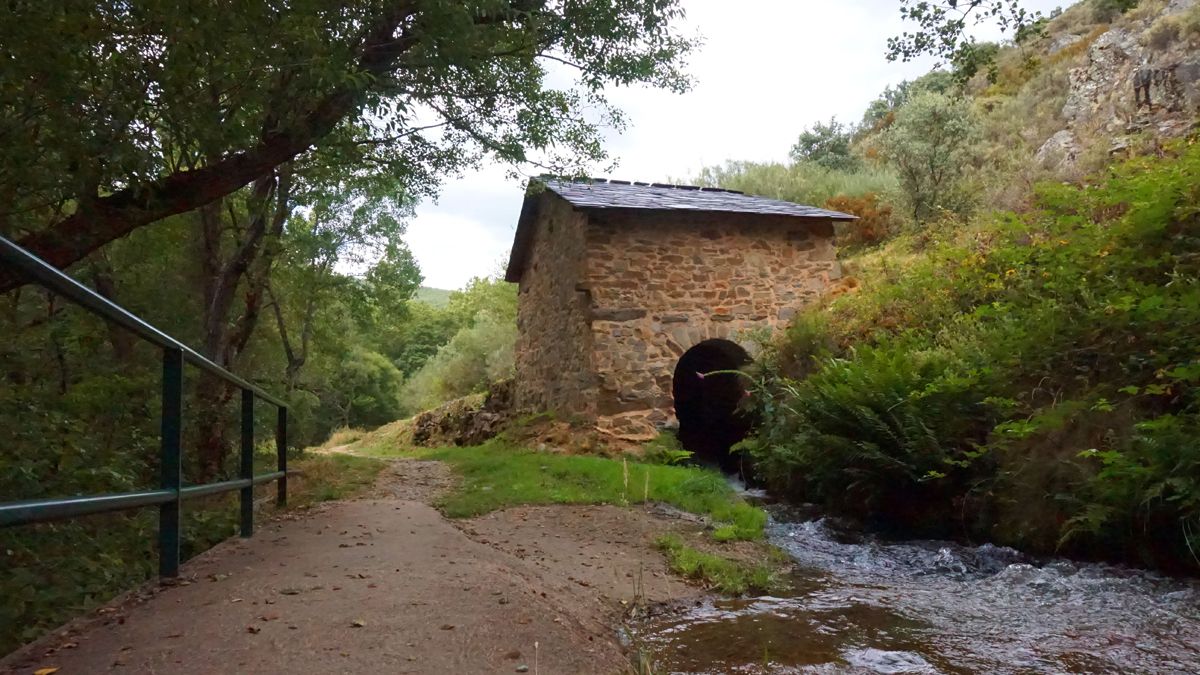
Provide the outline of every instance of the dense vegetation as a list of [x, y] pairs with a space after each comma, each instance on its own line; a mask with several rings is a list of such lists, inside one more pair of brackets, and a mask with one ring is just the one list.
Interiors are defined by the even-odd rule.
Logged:
[[[338, 426], [375, 426], [450, 396], [478, 390], [510, 369], [514, 294], [506, 284], [481, 278], [440, 306], [412, 301], [422, 277], [403, 241], [406, 220], [419, 200], [434, 194], [443, 178], [487, 161], [573, 174], [604, 158], [601, 135], [622, 126], [622, 114], [606, 102], [605, 86], [641, 84], [679, 92], [690, 84], [679, 68], [693, 44], [673, 27], [681, 12], [675, 0], [536, 2], [505, 0], [394, 2], [371, 0], [290, 0], [194, 6], [171, 3], [6, 3], [0, 15], [0, 135], [6, 152], [0, 171], [0, 232], [231, 370], [287, 398], [292, 410], [289, 442], [293, 449], [318, 443]], [[2, 269], [0, 273], [0, 427], [6, 431], [0, 462], [0, 501], [128, 491], [157, 486], [159, 353], [134, 338]], [[143, 578], [153, 569], [152, 514], [140, 513], [0, 531], [0, 652]], [[189, 368], [185, 373], [185, 481], [202, 482], [228, 477], [236, 460], [237, 391]], [[187, 505], [185, 556], [235, 531], [225, 509], [199, 502]], [[273, 430], [263, 405], [257, 437], [269, 443]]]
[[[1032, 162], [1033, 150], [1064, 123], [1058, 118], [1066, 88], [1065, 73], [1082, 60], [1088, 44], [1126, 11], [1152, 18], [1164, 2], [1089, 2], [1040, 23], [1009, 45], [974, 46], [980, 61], [951, 61], [952, 68], [885, 91], [856, 125], [820, 124], [802, 133], [789, 165], [730, 164], [702, 172], [703, 181], [836, 208], [863, 216], [839, 234], [848, 276], [822, 304], [798, 315], [784, 335], [770, 345], [756, 373], [759, 431], [743, 445], [771, 488], [794, 499], [813, 501], [892, 531], [994, 541], [1038, 552], [1061, 552], [1193, 572], [1200, 569], [1200, 195], [1200, 147], [1193, 138], [1170, 142], [1148, 134], [1130, 139], [1127, 159], [1108, 158], [1109, 137], [1083, 137], [1077, 163], [1054, 171]], [[1150, 31], [1174, 30], [1172, 39], [1196, 39], [1181, 28], [1200, 16], [1198, 9]], [[1044, 44], [1067, 32], [1083, 37], [1073, 46], [1046, 56]]]
[[863, 293], [838, 300], [795, 321], [763, 379], [762, 426], [751, 447], [767, 480], [790, 493], [893, 526], [1002, 541], [1041, 551], [1064, 549], [1099, 557], [1121, 557], [1159, 565], [1186, 564], [1200, 541], [1200, 360], [1200, 225], [1199, 147], [1184, 145], [1166, 156], [1134, 160], [1115, 169], [1107, 179], [1084, 186], [1045, 185], [1038, 190], [1036, 207], [1022, 214], [997, 214], [952, 231], [890, 242], [884, 256], [915, 256], [899, 271], [884, 265], [867, 273]]

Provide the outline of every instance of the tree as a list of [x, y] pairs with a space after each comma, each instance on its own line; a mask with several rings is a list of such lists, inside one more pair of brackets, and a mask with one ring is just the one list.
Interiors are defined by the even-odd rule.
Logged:
[[400, 372], [383, 355], [361, 349], [353, 349], [339, 365], [339, 376], [333, 383], [330, 401], [337, 411], [340, 426], [347, 427], [357, 426], [376, 427], [395, 420], [399, 413], [399, 401], [397, 396], [401, 383]]
[[[675, 35], [672, 24], [682, 13], [677, 0], [354, 0], [294, 0], [190, 5], [104, 1], [89, 3], [9, 2], [0, 11], [0, 136], [7, 154], [0, 175], [0, 231], [58, 267], [66, 267], [112, 241], [158, 220], [206, 206], [256, 181], [277, 177], [277, 168], [328, 144], [360, 159], [363, 170], [394, 175], [412, 196], [434, 192], [438, 177], [488, 156], [514, 164], [532, 162], [565, 174], [604, 158], [599, 128], [623, 122], [603, 96], [604, 85], [641, 83], [678, 91], [689, 86], [678, 67], [692, 43]], [[562, 89], [548, 85], [549, 65], [574, 73], [574, 83]], [[0, 271], [0, 293], [23, 283], [8, 271]]]
[[723, 165], [705, 167], [689, 181], [698, 185], [737, 190], [745, 193], [804, 204], [819, 205], [838, 195], [861, 195], [869, 193], [889, 193], [895, 190], [896, 178], [887, 167], [865, 166], [854, 172], [837, 171], [810, 162], [797, 162], [790, 164], [728, 161]]
[[861, 164], [860, 160], [851, 153], [851, 144], [856, 130], [831, 118], [828, 124], [817, 122], [809, 129], [805, 129], [800, 135], [790, 154], [794, 162], [809, 161], [830, 169], [845, 171], [855, 171]]
[[883, 157], [896, 169], [914, 221], [921, 222], [940, 209], [961, 210], [968, 201], [960, 189], [965, 171], [974, 159], [979, 132], [977, 119], [968, 100], [930, 92], [916, 95], [895, 112], [895, 121], [878, 136], [877, 140]]
[[861, 136], [880, 129], [890, 124], [893, 113], [910, 98], [918, 93], [931, 92], [947, 94], [957, 89], [958, 82], [952, 73], [941, 69], [936, 69], [911, 81], [905, 80], [894, 86], [888, 85], [880, 95], [868, 105], [857, 132]]
[[[979, 49], [973, 38], [966, 34], [968, 26], [990, 21], [998, 24], [1002, 31], [1017, 36], [1026, 28], [1037, 23], [1041, 16], [1039, 12], [1029, 12], [1021, 7], [1021, 0], [899, 0], [901, 17], [916, 24], [917, 29], [889, 38], [886, 55], [889, 60], [909, 61], [919, 56], [928, 54], [956, 63], [971, 63], [977, 66], [988, 55]], [[1130, 0], [1104, 0], [1127, 3]]]

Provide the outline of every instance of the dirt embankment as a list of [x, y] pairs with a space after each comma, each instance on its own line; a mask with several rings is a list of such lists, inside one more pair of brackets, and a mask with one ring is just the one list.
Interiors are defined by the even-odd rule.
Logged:
[[521, 507], [463, 521], [448, 521], [428, 504], [454, 481], [445, 466], [436, 462], [396, 461], [366, 498], [320, 506], [298, 517], [289, 515], [263, 526], [252, 540], [230, 540], [185, 565], [180, 584], [131, 595], [0, 662], [0, 672], [28, 673], [40, 668], [59, 668], [59, 673], [376, 672], [401, 673], [615, 673], [629, 670], [632, 657], [618, 636], [622, 618], [635, 606], [701, 595], [701, 591], [671, 575], [652, 541], [665, 531], [697, 531], [695, 524], [646, 511], [603, 506]]

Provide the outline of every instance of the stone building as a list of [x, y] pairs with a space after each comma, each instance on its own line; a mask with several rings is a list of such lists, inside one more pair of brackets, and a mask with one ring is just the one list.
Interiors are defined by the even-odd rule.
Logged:
[[751, 333], [779, 328], [841, 274], [833, 242], [834, 221], [854, 219], [851, 215], [719, 189], [600, 180], [568, 181], [549, 179], [531, 183], [519, 220], [506, 279], [519, 285], [515, 407], [527, 411], [552, 411], [563, 417], [594, 423], [600, 431], [631, 441], [651, 438], [665, 425], [678, 419], [683, 441], [723, 433], [714, 420], [730, 413], [742, 394], [738, 376], [707, 373], [745, 364], [753, 352]]

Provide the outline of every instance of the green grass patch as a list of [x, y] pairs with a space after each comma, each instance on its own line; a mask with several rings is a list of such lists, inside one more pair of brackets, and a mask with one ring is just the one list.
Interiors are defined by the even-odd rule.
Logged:
[[[686, 511], [708, 516], [712, 519], [722, 540], [750, 540], [762, 538], [766, 519], [765, 512], [744, 502], [736, 495], [723, 476], [714, 471], [696, 468], [647, 464], [589, 456], [548, 454], [515, 447], [502, 441], [492, 441], [481, 446], [418, 451], [415, 456], [447, 462], [463, 479], [460, 490], [440, 500], [439, 506], [448, 517], [472, 517], [512, 506], [534, 504], [605, 504], [626, 505], [651, 501], [666, 503]], [[377, 449], [372, 456], [382, 456]]]
[[749, 592], [768, 592], [780, 585], [773, 568], [765, 564], [747, 563], [704, 552], [687, 546], [678, 535], [668, 534], [656, 539], [656, 546], [667, 555], [670, 567], [676, 573], [687, 578], [703, 581], [708, 586], [728, 594], [739, 594]]

